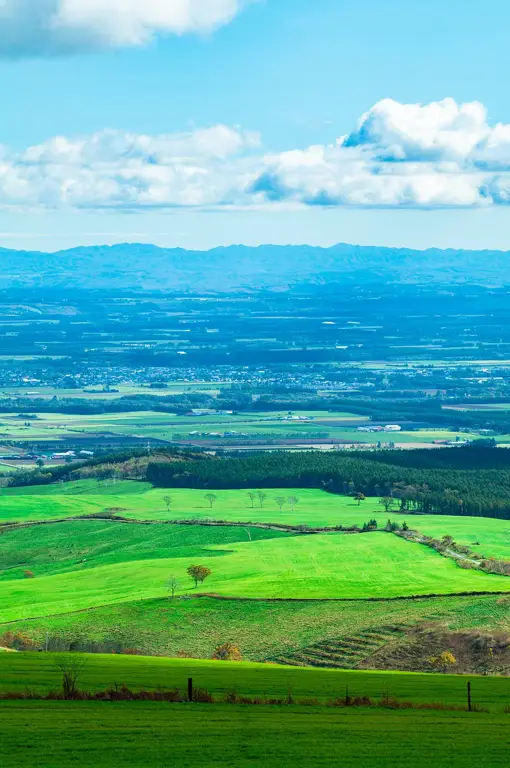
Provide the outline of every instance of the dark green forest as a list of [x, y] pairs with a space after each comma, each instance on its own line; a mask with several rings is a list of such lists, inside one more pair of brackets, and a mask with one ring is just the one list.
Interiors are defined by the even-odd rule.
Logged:
[[441, 451], [434, 467], [434, 459], [429, 457], [430, 451], [418, 451], [370, 455], [338, 452], [330, 453], [307, 453], [263, 452], [233, 457], [201, 459], [198, 455], [193, 461], [151, 461], [147, 469], [147, 479], [156, 486], [222, 489], [235, 488], [307, 487], [323, 489], [331, 493], [353, 495], [360, 492], [368, 496], [394, 496], [399, 499], [402, 510], [432, 514], [471, 515], [510, 519], [510, 455], [506, 451], [487, 448], [454, 449]]

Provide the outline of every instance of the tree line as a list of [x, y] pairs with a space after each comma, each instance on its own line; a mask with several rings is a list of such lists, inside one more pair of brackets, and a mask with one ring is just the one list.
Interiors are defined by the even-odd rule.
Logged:
[[[204, 459], [198, 455], [194, 461], [166, 462], [150, 461], [147, 468], [147, 480], [160, 487], [183, 487], [209, 489], [260, 488], [317, 488], [336, 494], [373, 496], [396, 499], [401, 512], [432, 514], [468, 515], [510, 519], [510, 468], [477, 468], [470, 457], [467, 468], [405, 466], [392, 462], [394, 454], [386, 454], [386, 464], [378, 454], [377, 459], [365, 454], [260, 452], [248, 455]], [[419, 465], [419, 456], [413, 462]]]

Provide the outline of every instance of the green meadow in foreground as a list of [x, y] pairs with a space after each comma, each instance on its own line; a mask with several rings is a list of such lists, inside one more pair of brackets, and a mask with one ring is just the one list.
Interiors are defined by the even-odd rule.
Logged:
[[[415, 702], [437, 702], [459, 706], [466, 705], [466, 676], [455, 675], [316, 669], [247, 662], [229, 662], [151, 657], [94, 654], [78, 656], [85, 663], [79, 675], [79, 687], [88, 691], [98, 691], [115, 684], [126, 685], [134, 690], [146, 689], [150, 690], [179, 688], [186, 691], [188, 677], [192, 677], [196, 687], [207, 689], [217, 697], [235, 689], [239, 695], [266, 695], [270, 697], [286, 697], [290, 692], [295, 699], [315, 697], [322, 702], [338, 696], [344, 696], [347, 685], [351, 695], [367, 696], [379, 698], [386, 694]], [[40, 693], [59, 689], [61, 675], [58, 665], [63, 658], [76, 658], [76, 654], [28, 653], [0, 654], [0, 691], [22, 691], [28, 688]], [[496, 712], [502, 711], [510, 701], [510, 679], [505, 677], [471, 676], [473, 701]]]
[[0, 762], [3, 768], [18, 768], [29, 765], [41, 768], [108, 768], [115, 765], [145, 767], [177, 765], [183, 768], [212, 768], [260, 766], [267, 768], [283, 768], [314, 765], [318, 768], [369, 766], [373, 768], [417, 767], [464, 768], [480, 757], [480, 764], [494, 768], [506, 766], [508, 758], [508, 715], [500, 715], [448, 712], [334, 709], [302, 707], [247, 707], [227, 705], [178, 705], [146, 703], [44, 702], [1, 702], [2, 738], [0, 744]]

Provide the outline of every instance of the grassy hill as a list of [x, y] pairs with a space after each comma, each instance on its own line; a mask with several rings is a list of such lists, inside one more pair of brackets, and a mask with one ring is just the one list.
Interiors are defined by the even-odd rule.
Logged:
[[[22, 632], [43, 647], [48, 635], [58, 644], [134, 649], [146, 653], [210, 657], [216, 646], [228, 640], [238, 644], [246, 658], [352, 666], [377, 666], [381, 648], [405, 641], [414, 626], [429, 622], [440, 623], [447, 633], [460, 629], [509, 633], [508, 598], [493, 593], [510, 594], [510, 578], [462, 568], [431, 549], [380, 530], [364, 534], [324, 533], [304, 535], [298, 531], [255, 527], [262, 524], [317, 527], [361, 525], [372, 517], [384, 528], [388, 517], [436, 537], [447, 535], [486, 556], [510, 556], [510, 521], [469, 517], [386, 513], [375, 497], [358, 504], [353, 499], [311, 489], [270, 489], [261, 501], [244, 490], [216, 491], [212, 509], [201, 490], [152, 488], [148, 483], [125, 480], [117, 483], [89, 480], [36, 487], [4, 489], [0, 495], [0, 522], [19, 522], [25, 526], [0, 526], [0, 632]], [[197, 590], [185, 572], [191, 564], [201, 564], [213, 572]], [[67, 520], [71, 517], [100, 514], [109, 509], [131, 522], [103, 519]], [[173, 575], [179, 582], [175, 600], [169, 600], [168, 581]], [[477, 657], [462, 663], [470, 669], [480, 669], [483, 659]], [[384, 659], [403, 658], [403, 669], [411, 656], [386, 654]], [[506, 669], [507, 662], [498, 656], [494, 669]], [[203, 525], [214, 518], [224, 520], [222, 525]], [[206, 592], [214, 597], [191, 599]], [[299, 499], [294, 505], [287, 500], [291, 495]], [[281, 511], [277, 498], [286, 499]]]
[[[374, 518], [382, 528], [389, 517], [401, 523], [405, 519], [411, 527], [415, 527], [427, 535], [439, 537], [449, 534], [461, 544], [476, 546], [478, 551], [488, 557], [510, 557], [510, 520], [439, 515], [401, 515], [394, 511], [386, 513], [376, 498], [367, 498], [360, 506], [350, 497], [331, 494], [320, 490], [304, 488], [270, 489], [262, 507], [258, 500], [251, 501], [246, 490], [215, 490], [216, 500], [211, 508], [205, 497], [205, 491], [190, 489], [156, 489], [146, 482], [130, 481], [98, 485], [97, 480], [83, 480], [53, 485], [2, 489], [0, 493], [0, 522], [22, 522], [58, 519], [100, 512], [105, 509], [115, 507], [121, 510], [119, 514], [129, 519], [162, 521], [173, 520], [198, 520], [219, 519], [231, 522], [255, 522], [291, 525], [308, 525], [312, 527], [361, 525], [370, 518]], [[279, 497], [287, 498], [296, 496], [299, 500], [294, 509], [286, 500], [281, 511], [275, 500]], [[169, 495], [173, 499], [169, 510], [164, 500]]]
[[[24, 566], [33, 573], [39, 556], [42, 574], [22, 581], [7, 569], [0, 584], [1, 613], [3, 621], [68, 612], [143, 598], [162, 597], [168, 593], [167, 582], [171, 574], [181, 580], [180, 594], [195, 592], [185, 570], [197, 559], [213, 573], [198, 591], [243, 598], [316, 599], [392, 598], [419, 595], [510, 591], [510, 578], [461, 569], [452, 561], [429, 549], [383, 532], [359, 535], [331, 534], [266, 538], [248, 541], [248, 530], [227, 527], [212, 531], [213, 539], [223, 542], [203, 546], [208, 528], [197, 535], [196, 527], [151, 526], [148, 536], [145, 527], [114, 523], [96, 525], [97, 521], [83, 521], [70, 526], [66, 523], [49, 526], [43, 533], [49, 546], [45, 547], [43, 540], [37, 555], [28, 553]], [[92, 551], [90, 561], [81, 555], [95, 544], [93, 538], [105, 540]], [[12, 534], [19, 538], [20, 530], [2, 535], [2, 548], [7, 545]], [[29, 529], [33, 536], [42, 531], [38, 529]], [[72, 554], [73, 541], [78, 555]]]
[[[210, 658], [217, 646], [227, 641], [235, 642], [246, 660], [296, 659], [303, 649], [322, 641], [344, 642], [346, 638], [366, 632], [378, 632], [382, 626], [409, 627], [425, 622], [439, 625], [451, 631], [474, 629], [490, 632], [507, 632], [510, 598], [495, 596], [448, 597], [372, 602], [361, 600], [345, 602], [319, 601], [289, 601], [275, 602], [202, 598], [198, 600], [170, 600], [166, 597], [128, 601], [78, 612], [18, 621], [0, 626], [0, 631], [23, 632], [44, 648], [48, 635], [57, 647], [90, 647], [91, 642], [99, 648], [136, 649], [145, 654]], [[372, 649], [367, 649], [364, 658], [374, 667], [378, 661], [372, 658]], [[399, 664], [400, 669], [413, 669], [414, 665]]]

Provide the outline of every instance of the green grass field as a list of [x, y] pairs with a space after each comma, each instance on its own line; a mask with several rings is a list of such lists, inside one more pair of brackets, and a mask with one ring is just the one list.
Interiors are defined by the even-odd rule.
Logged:
[[[483, 765], [506, 766], [508, 751], [508, 714], [503, 713], [510, 694], [507, 678], [475, 677], [471, 679], [473, 702], [489, 710], [485, 713], [350, 708], [339, 710], [322, 706], [253, 706], [135, 703], [57, 702], [0, 702], [2, 737], [0, 748], [1, 765], [82, 766], [138, 765], [221, 766], [267, 765], [276, 767], [293, 765], [385, 767], [429, 765], [432, 757], [434, 766], [464, 766], [472, 763], [474, 755], [483, 755]], [[113, 656], [89, 656], [80, 674], [79, 683], [83, 689], [92, 691], [116, 684], [125, 684], [134, 689], [180, 688], [183, 692], [190, 676], [195, 686], [205, 688], [218, 698], [233, 690], [241, 695], [285, 698], [290, 693], [295, 701], [313, 698], [322, 704], [346, 693], [379, 698], [386, 694], [417, 703], [434, 702], [457, 706], [466, 706], [466, 679], [458, 676], [399, 674], [300, 669], [270, 665]], [[33, 691], [45, 692], [59, 688], [60, 672], [53, 654], [6, 654], [0, 657], [0, 689], [21, 691], [28, 683]]]
[[105, 704], [89, 702], [62, 703], [4, 702], [0, 704], [1, 729], [0, 760], [3, 768], [21, 768], [36, 765], [40, 768], [108, 768], [114, 765], [145, 767], [176, 765], [189, 768], [247, 767], [257, 764], [266, 768], [286, 768], [297, 765], [325, 768], [332, 766], [371, 768], [405, 768], [430, 766], [432, 757], [434, 768], [464, 768], [478, 758], [492, 768], [508, 765], [508, 715], [471, 715], [464, 713], [410, 711], [406, 712], [272, 707], [234, 707], [227, 705], [167, 705], [144, 703]]
[[[47, 632], [67, 643], [78, 641], [116, 644], [119, 648], [137, 648], [146, 653], [210, 657], [216, 646], [230, 639], [238, 643], [247, 659], [288, 659], [308, 646], [326, 639], [382, 631], [391, 623], [408, 629], [424, 622], [436, 622], [449, 629], [509, 630], [508, 598], [489, 593], [510, 593], [510, 578], [464, 569], [432, 550], [380, 530], [366, 534], [324, 533], [308, 535], [254, 527], [249, 521], [316, 526], [360, 524], [374, 516], [383, 528], [388, 516], [433, 536], [449, 535], [486, 555], [508, 557], [510, 522], [488, 519], [387, 514], [374, 498], [359, 505], [350, 498], [309, 489], [269, 489], [262, 506], [244, 491], [218, 491], [212, 510], [202, 491], [185, 489], [154, 489], [147, 483], [132, 481], [99, 483], [94, 479], [65, 484], [6, 489], [0, 494], [0, 521], [39, 522], [43, 525], [0, 529], [0, 632], [19, 630], [43, 645]], [[65, 519], [112, 509], [133, 522]], [[185, 571], [194, 563], [210, 568], [210, 577], [196, 589]], [[164, 524], [168, 519], [189, 519], [219, 518], [239, 525]], [[294, 511], [288, 501], [279, 512], [277, 496], [298, 496]], [[177, 599], [169, 600], [168, 579], [178, 578]], [[364, 639], [355, 637], [347, 641], [357, 648]], [[192, 599], [203, 593], [218, 597]], [[164, 497], [171, 496], [170, 511]], [[403, 599], [435, 595], [426, 599]]]
[[[312, 527], [361, 525], [370, 518], [375, 518], [382, 528], [389, 517], [401, 523], [405, 519], [409, 525], [431, 536], [451, 535], [459, 543], [472, 546], [475, 551], [487, 556], [510, 558], [510, 521], [442, 515], [401, 515], [393, 511], [386, 514], [376, 498], [369, 498], [360, 505], [348, 497], [333, 495], [316, 489], [269, 489], [262, 508], [256, 499], [253, 506], [247, 491], [239, 490], [215, 491], [217, 499], [211, 510], [203, 491], [190, 489], [154, 489], [147, 483], [124, 481], [114, 484], [99, 484], [94, 479], [66, 484], [6, 489], [0, 490], [0, 522], [51, 520], [98, 512], [111, 507], [120, 507], [122, 516], [133, 519], [162, 521], [172, 519], [220, 519], [232, 522], [254, 522], [308, 525]], [[291, 504], [285, 503], [281, 512], [275, 500], [279, 497], [296, 496], [299, 500], [293, 512]], [[164, 500], [169, 495], [172, 500], [169, 512]]]
[[254, 528], [226, 527], [207, 528], [202, 526], [178, 526], [113, 524], [107, 521], [89, 520], [7, 531], [0, 539], [0, 581], [21, 578], [27, 568], [42, 576], [86, 570], [104, 565], [151, 559], [187, 558], [193, 560], [208, 557], [222, 557], [234, 543], [263, 540], [273, 538], [286, 538], [290, 535], [279, 531]]
[[[249, 533], [244, 529], [223, 528], [212, 533], [222, 542], [201, 547], [195, 528], [151, 527], [149, 536], [144, 526], [130, 526], [123, 545], [118, 524], [100, 525], [85, 522], [69, 527], [66, 523], [48, 526], [44, 533], [46, 540], [38, 549], [28, 550], [23, 564], [11, 572], [8, 565], [0, 585], [1, 618], [5, 622], [22, 618], [48, 616], [144, 598], [162, 597], [167, 593], [167, 580], [172, 574], [182, 582], [178, 594], [194, 593], [185, 569], [198, 560], [213, 573], [199, 591], [244, 598], [315, 599], [393, 598], [405, 596], [470, 592], [510, 592], [510, 581], [507, 577], [462, 570], [452, 561], [425, 547], [407, 542], [391, 534], [377, 533], [353, 536], [334, 534], [269, 538], [247, 541]], [[87, 550], [94, 535], [100, 540], [97, 547], [83, 563], [83, 549]], [[34, 571], [36, 578], [19, 580], [19, 567]], [[9, 546], [10, 535], [19, 536], [23, 531], [6, 532], [2, 537], [2, 547]], [[16, 540], [12, 551], [19, 551]], [[35, 528], [35, 543], [40, 529]]]
[[[192, 677], [195, 686], [206, 689], [218, 697], [234, 689], [241, 695], [266, 695], [272, 697], [285, 697], [290, 692], [296, 699], [314, 697], [324, 702], [331, 698], [345, 695], [346, 685], [352, 695], [363, 695], [379, 698], [385, 693], [401, 699], [417, 702], [437, 702], [461, 706], [466, 705], [466, 677], [459, 675], [400, 673], [377, 671], [335, 670], [304, 668], [246, 662], [218, 662], [206, 660], [174, 659], [151, 657], [94, 654], [81, 656], [85, 663], [79, 675], [79, 686], [85, 690], [96, 691], [115, 684], [125, 684], [134, 690], [145, 689], [152, 690], [178, 688], [186, 690], [188, 677]], [[0, 691], [23, 691], [28, 687], [41, 694], [59, 688], [61, 676], [58, 664], [63, 654], [39, 653], [0, 654]], [[504, 677], [472, 676], [473, 701], [496, 712], [503, 710], [510, 700], [510, 679]]]

